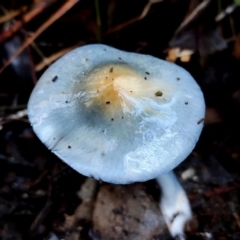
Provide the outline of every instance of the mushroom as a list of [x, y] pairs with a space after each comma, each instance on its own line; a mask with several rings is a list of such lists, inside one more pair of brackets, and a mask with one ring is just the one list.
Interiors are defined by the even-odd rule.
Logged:
[[115, 184], [126, 184], [145, 181], [156, 178], [162, 189], [162, 196], [160, 202], [160, 206], [169, 229], [173, 237], [178, 236], [184, 237], [183, 229], [185, 224], [191, 217], [191, 211], [186, 194], [174, 175], [172, 170], [188, 156], [194, 148], [202, 129], [205, 106], [203, 95], [198, 85], [188, 72], [174, 64], [156, 58], [151, 56], [121, 51], [101, 44], [92, 44], [75, 49], [58, 60], [47, 69], [38, 82], [31, 95], [28, 105], [29, 120], [36, 134], [47, 147], [61, 159], [74, 169], [83, 175]]

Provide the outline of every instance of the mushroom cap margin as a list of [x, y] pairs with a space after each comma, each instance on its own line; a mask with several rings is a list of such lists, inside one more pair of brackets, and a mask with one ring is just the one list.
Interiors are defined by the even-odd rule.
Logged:
[[[29, 120], [35, 132], [40, 139], [49, 149], [70, 166], [81, 174], [108, 182], [122, 184], [152, 179], [163, 173], [170, 171], [186, 158], [194, 148], [202, 129], [203, 124], [198, 122], [205, 116], [205, 105], [203, 95], [198, 85], [188, 72], [174, 64], [147, 55], [125, 52], [100, 44], [94, 44], [78, 48], [65, 55], [47, 69], [38, 82], [31, 95], [28, 105]], [[160, 100], [148, 100], [145, 95], [148, 90], [138, 90], [139, 84], [132, 86], [140, 93], [136, 96], [141, 100], [128, 100], [127, 109], [122, 110], [120, 114], [114, 112], [114, 119], [103, 116], [102, 110], [98, 104], [93, 104], [93, 110], [86, 106], [86, 96], [92, 93], [92, 88], [89, 88], [88, 76], [97, 68], [107, 66], [117, 67], [118, 65], [123, 67], [127, 66], [141, 76], [144, 83], [149, 82], [156, 86], [155, 95], [158, 89], [164, 93]], [[152, 91], [152, 98], [156, 97]]]

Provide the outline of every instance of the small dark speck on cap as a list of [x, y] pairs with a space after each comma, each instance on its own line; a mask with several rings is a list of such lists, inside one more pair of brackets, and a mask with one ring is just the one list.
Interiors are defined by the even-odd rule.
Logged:
[[113, 67], [111, 67], [109, 71], [110, 71], [111, 74], [113, 71]]
[[114, 121], [114, 118], [111, 118], [111, 121]]
[[52, 80], [52, 82], [56, 82], [56, 81], [58, 78], [58, 76], [55, 76]]
[[204, 122], [205, 119], [203, 118], [201, 119], [196, 123], [199, 124], [201, 123]]
[[155, 94], [155, 96], [160, 97], [164, 94], [160, 91], [157, 91]]
[[88, 61], [88, 58], [86, 58], [86, 61]]
[[178, 76], [177, 78], [178, 82], [180, 79]]
[[117, 58], [121, 61], [122, 61], [122, 58], [121, 57]]
[[72, 146], [68, 145], [68, 149], [71, 149], [71, 147]]
[[188, 105], [188, 102], [185, 102], [185, 105]]
[[148, 75], [150, 75], [150, 73], [148, 72], [144, 72]]
[[110, 104], [112, 102], [108, 101], [107, 100], [106, 104]]
[[145, 80], [147, 80], [147, 77], [144, 77]]
[[104, 49], [102, 50], [106, 51], [108, 50]]
[[68, 101], [65, 101], [65, 103], [68, 103]]

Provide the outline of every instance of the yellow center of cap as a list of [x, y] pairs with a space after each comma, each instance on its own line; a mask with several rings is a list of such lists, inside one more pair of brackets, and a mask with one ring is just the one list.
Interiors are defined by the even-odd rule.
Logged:
[[151, 79], [151, 73], [147, 72], [140, 73], [138, 72], [130, 66], [125, 64], [110, 64], [98, 67], [89, 73], [86, 88], [85, 106], [89, 108], [94, 106], [98, 106], [110, 120], [114, 120], [115, 117], [120, 116], [124, 117], [124, 114], [128, 112], [138, 114], [142, 112], [149, 112], [153, 107], [152, 105], [166, 102], [171, 94], [172, 90], [169, 90], [169, 86], [167, 87], [159, 81]]

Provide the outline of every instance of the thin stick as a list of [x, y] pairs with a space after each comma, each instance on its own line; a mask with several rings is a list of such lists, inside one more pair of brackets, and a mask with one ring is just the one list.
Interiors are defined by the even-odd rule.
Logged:
[[[134, 23], [143, 19], [148, 13], [152, 5], [156, 3], [162, 2], [164, 0], [149, 0], [149, 1], [145, 6], [141, 14], [138, 16], [125, 22], [118, 25], [108, 30], [101, 35], [104, 35], [105, 36], [121, 30], [122, 29]], [[43, 60], [43, 61], [36, 65], [35, 70], [38, 71], [42, 70], [45, 67], [49, 65], [63, 55], [69, 51], [84, 44], [85, 42], [94, 40], [91, 36], [80, 43], [77, 44], [71, 47], [66, 48], [44, 59]]]
[[99, 0], [95, 0], [95, 5], [96, 17], [97, 29], [96, 33], [97, 41], [100, 42], [101, 42], [101, 18], [99, 6]]
[[53, 54], [49, 57], [47, 57], [43, 58], [43, 59], [40, 63], [35, 66], [35, 71], [40, 71], [47, 66], [48, 66], [53, 62], [68, 52], [72, 50], [81, 45], [84, 45], [82, 44], [84, 43], [80, 44], [80, 43], [67, 48], [65, 48]]
[[76, 4], [79, 0], [70, 0], [68, 1], [60, 7], [60, 9], [49, 18], [48, 21], [47, 21], [41, 25], [33, 35], [26, 39], [22, 45], [15, 53], [15, 54], [8, 59], [0, 70], [0, 73], [11, 63], [13, 59], [14, 59], [27, 47], [44, 31], [52, 24], [57, 20], [63, 15]]
[[149, 1], [145, 6], [141, 14], [138, 16], [128, 21], [118, 25], [112, 28], [105, 32], [104, 31], [104, 35], [106, 35], [111, 33], [116, 32], [127, 26], [143, 19], [148, 13], [152, 5], [156, 3], [162, 2], [164, 0], [149, 0]]
[[34, 7], [31, 11], [27, 13], [23, 16], [22, 20], [16, 21], [11, 27], [11, 28], [3, 32], [0, 36], [0, 44], [4, 42], [7, 39], [17, 32], [24, 24], [29, 22], [30, 21], [39, 14], [45, 9], [49, 6], [49, 4], [47, 0], [46, 2], [42, 2], [42, 3], [35, 6]]
[[[21, 13], [26, 11], [27, 7], [25, 7], [27, 6], [23, 7], [17, 10], [13, 10], [6, 13], [5, 15], [1, 16], [0, 17], [0, 24], [4, 23], [5, 22], [9, 21], [14, 18], [21, 14]], [[2, 6], [1, 9], [2, 10], [3, 10]]]
[[178, 34], [188, 23], [192, 21], [197, 14], [202, 11], [210, 4], [211, 0], [205, 0], [202, 2], [191, 12], [189, 16], [185, 18], [178, 28], [175, 32], [174, 36], [175, 35]]

